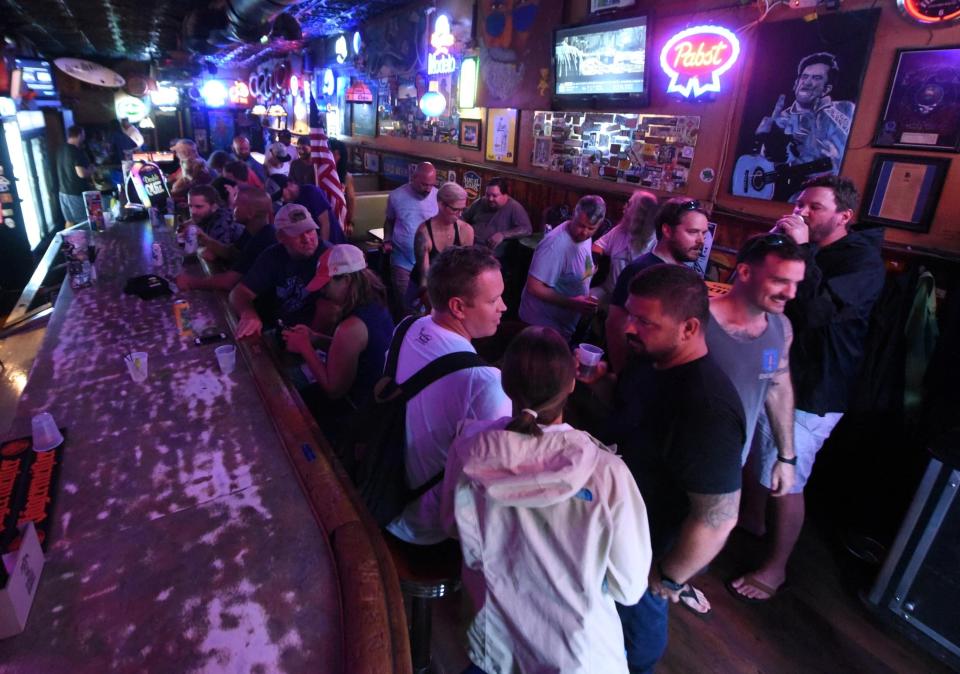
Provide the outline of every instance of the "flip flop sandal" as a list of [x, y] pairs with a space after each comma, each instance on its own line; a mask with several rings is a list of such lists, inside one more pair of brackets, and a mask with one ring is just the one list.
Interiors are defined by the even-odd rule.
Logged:
[[702, 591], [687, 583], [679, 595], [680, 603], [688, 610], [700, 617], [706, 617], [711, 613], [711, 609], [707, 603], [705, 595]]
[[744, 603], [751, 604], [762, 604], [767, 602], [774, 598], [780, 590], [784, 589], [784, 584], [777, 588], [772, 588], [752, 576], [743, 576], [746, 584], [767, 594], [767, 598], [761, 598], [749, 597], [741, 593], [733, 584], [735, 578], [728, 581], [725, 585], [728, 591], [738, 600]]

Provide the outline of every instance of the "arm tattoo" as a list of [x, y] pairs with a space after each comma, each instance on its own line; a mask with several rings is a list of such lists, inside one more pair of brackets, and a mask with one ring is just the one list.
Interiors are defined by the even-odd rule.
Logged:
[[728, 521], [737, 519], [739, 506], [740, 490], [723, 494], [702, 494], [688, 493], [691, 504], [691, 515], [705, 523], [709, 527], [715, 529], [720, 527]]

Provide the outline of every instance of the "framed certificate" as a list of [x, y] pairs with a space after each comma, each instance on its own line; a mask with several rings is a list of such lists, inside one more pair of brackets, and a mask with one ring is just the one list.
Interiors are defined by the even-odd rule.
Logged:
[[929, 231], [950, 164], [950, 159], [935, 157], [892, 154], [878, 154], [874, 159], [868, 184], [861, 208], [860, 222], [883, 225], [925, 233]]

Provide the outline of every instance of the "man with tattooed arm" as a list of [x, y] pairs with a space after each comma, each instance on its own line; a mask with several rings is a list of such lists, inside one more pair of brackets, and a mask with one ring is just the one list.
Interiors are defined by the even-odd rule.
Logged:
[[709, 563], [722, 548], [737, 520], [741, 480], [741, 452], [746, 440], [744, 411], [734, 386], [708, 354], [704, 331], [710, 318], [707, 290], [697, 273], [680, 265], [656, 265], [637, 274], [630, 284], [625, 330], [632, 357], [618, 375], [609, 374], [604, 362], [586, 382], [598, 396], [613, 402], [607, 442], [615, 442], [634, 476], [647, 505], [654, 556], [647, 591], [636, 606], [618, 606], [623, 628], [630, 672], [651, 672], [667, 644], [667, 607], [691, 590], [687, 581]]

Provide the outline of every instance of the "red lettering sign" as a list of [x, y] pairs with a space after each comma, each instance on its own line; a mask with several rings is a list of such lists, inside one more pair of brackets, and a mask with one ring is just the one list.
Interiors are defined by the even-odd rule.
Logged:
[[719, 92], [721, 88], [720, 77], [730, 70], [739, 58], [740, 48], [739, 40], [730, 30], [717, 26], [698, 26], [683, 30], [670, 38], [661, 50], [660, 58], [661, 68], [671, 78], [666, 91], [688, 97], [697, 97], [708, 92]]

